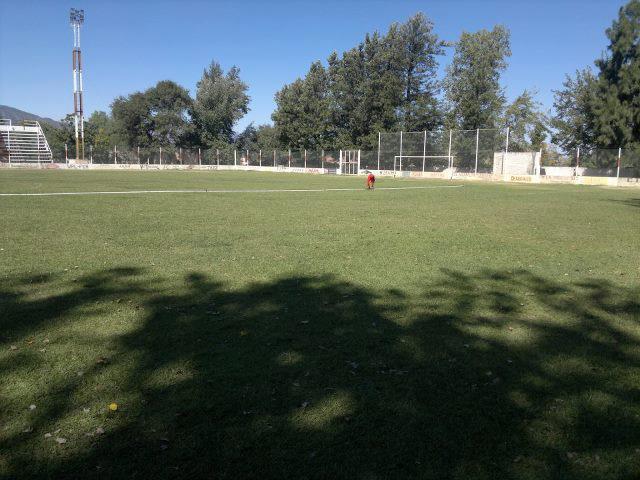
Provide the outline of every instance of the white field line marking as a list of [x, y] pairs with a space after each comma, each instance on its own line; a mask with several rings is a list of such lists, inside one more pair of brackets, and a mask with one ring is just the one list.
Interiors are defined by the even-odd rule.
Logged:
[[[77, 192], [61, 192], [39, 193], [0, 193], [0, 197], [29, 196], [63, 196], [86, 195], [119, 195], [142, 194], [177, 193], [264, 193], [319, 192], [348, 191], [364, 191], [367, 189], [361, 188], [326, 188], [324, 189], [242, 189], [220, 190], [199, 189], [189, 190], [143, 190], [121, 191], [99, 191]], [[424, 189], [451, 188], [460, 188], [464, 185], [443, 185], [439, 186], [392, 187], [380, 187], [374, 189], [376, 190], [401, 190]]]

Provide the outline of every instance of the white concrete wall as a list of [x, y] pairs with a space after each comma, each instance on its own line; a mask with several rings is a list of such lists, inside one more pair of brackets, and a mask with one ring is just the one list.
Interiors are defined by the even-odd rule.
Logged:
[[[454, 169], [448, 169], [442, 172], [395, 172], [391, 170], [369, 170], [377, 176], [400, 176], [410, 178], [497, 181], [524, 183], [557, 183], [587, 185], [640, 187], [640, 178], [624, 178], [571, 175], [567, 176], [519, 174], [493, 174], [458, 172]], [[215, 171], [213, 170], [274, 172], [293, 173], [324, 174], [335, 173], [336, 169], [316, 168], [290, 167], [279, 166], [275, 167], [220, 165], [163, 165], [113, 164], [70, 164], [60, 163], [26, 164], [10, 165], [4, 162], [0, 164], [0, 168], [45, 169], [94, 170], [131, 170], [136, 171], [185, 170]]]
[[494, 152], [493, 174], [498, 175], [532, 175], [536, 173], [536, 165], [540, 165], [540, 152], [509, 152], [505, 154], [504, 152]]

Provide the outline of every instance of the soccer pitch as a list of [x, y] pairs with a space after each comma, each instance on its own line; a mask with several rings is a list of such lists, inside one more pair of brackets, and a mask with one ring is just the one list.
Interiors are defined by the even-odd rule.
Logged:
[[84, 193], [78, 195], [0, 196], [0, 478], [478, 478], [638, 478], [640, 470], [640, 196], [637, 190], [568, 186], [426, 181], [379, 178], [376, 191], [364, 190], [364, 178], [242, 172], [195, 172], [1, 171], [0, 193]]

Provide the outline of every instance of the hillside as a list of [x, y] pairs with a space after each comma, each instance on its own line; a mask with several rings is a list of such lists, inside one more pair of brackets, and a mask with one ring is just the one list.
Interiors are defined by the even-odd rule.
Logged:
[[0, 105], [0, 118], [5, 119], [9, 119], [13, 122], [18, 122], [24, 120], [35, 120], [41, 123], [46, 123], [56, 127], [60, 126], [59, 122], [50, 118], [43, 117], [27, 112], [8, 106], [4, 105]]

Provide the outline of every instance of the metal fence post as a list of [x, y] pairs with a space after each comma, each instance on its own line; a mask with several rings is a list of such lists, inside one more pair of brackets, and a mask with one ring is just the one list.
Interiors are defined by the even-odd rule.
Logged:
[[307, 151], [308, 150], [304, 149], [304, 167], [306, 170], [307, 166]]
[[540, 148], [539, 153], [539, 159], [537, 171], [536, 175], [539, 176], [541, 175], [542, 157], [542, 148]]
[[321, 168], [324, 169], [324, 149], [322, 149], [321, 152]]
[[288, 166], [290, 169], [291, 165], [291, 149], [289, 149], [288, 152]]
[[452, 143], [452, 129], [450, 129], [449, 144], [448, 150], [449, 170], [450, 179], [453, 179], [453, 159], [451, 155]]
[[510, 127], [507, 127], [507, 133], [506, 140], [505, 153], [507, 153], [508, 155], [509, 149], [508, 151], [509, 141], [510, 131]]
[[[7, 133], [7, 145], [9, 153], [8, 154], [9, 166], [11, 166], [11, 128], [9, 128], [9, 130]], [[65, 163], [67, 160], [67, 146], [65, 142]], [[11, 121], [9, 121], [9, 127], [12, 127], [11, 126]]]
[[617, 184], [619, 181], [620, 172], [621, 160], [621, 148], [620, 146], [618, 150], [617, 169], [617, 175], [616, 173]]
[[198, 162], [200, 166], [202, 165], [201, 160], [201, 150], [199, 146], [198, 151]]
[[[65, 163], [68, 164], [68, 147], [66, 143], [65, 142], [64, 148], [65, 146]], [[11, 156], [9, 156], [9, 160], [11, 160]]]
[[576, 166], [574, 172], [574, 176], [576, 176], [578, 175], [578, 171], [580, 159], [580, 148], [578, 145], [576, 152]]
[[474, 174], [477, 174], [478, 166], [478, 162], [479, 142], [479, 129], [477, 129], [476, 141], [475, 160], [475, 165]]
[[262, 161], [261, 148], [259, 151], [259, 165], [261, 168], [262, 164]]
[[237, 151], [238, 150], [234, 149], [234, 166], [237, 166]]
[[448, 148], [448, 164], [449, 168], [452, 168], [452, 160], [451, 156], [452, 142], [452, 130], [450, 129], [449, 141]]
[[275, 169], [276, 165], [276, 151], [274, 148], [273, 155], [273, 166]]
[[216, 166], [219, 167], [219, 149], [216, 149]]
[[94, 146], [90, 145], [90, 164], [92, 164], [93, 163], [92, 154], [93, 147]]
[[507, 127], [506, 138], [505, 145], [505, 149], [501, 166], [501, 175], [504, 174], [504, 163], [505, 163], [508, 152], [509, 135], [510, 131], [510, 127]]
[[379, 132], [378, 139], [378, 143], [377, 162], [377, 169], [380, 170], [380, 160], [381, 150], [380, 152], [381, 146], [381, 132]]
[[114, 145], [114, 164], [117, 164], [117, 145]]
[[[403, 143], [403, 131], [401, 131], [400, 134], [400, 143], [399, 168], [400, 174], [402, 171], [402, 163]], [[394, 173], [395, 171], [395, 161], [394, 163]]]
[[162, 148], [160, 145], [159, 150], [159, 164], [161, 167], [162, 163]]
[[423, 148], [423, 154], [422, 171], [424, 174], [425, 170], [426, 150], [427, 135], [427, 131], [425, 129], [424, 133]]

